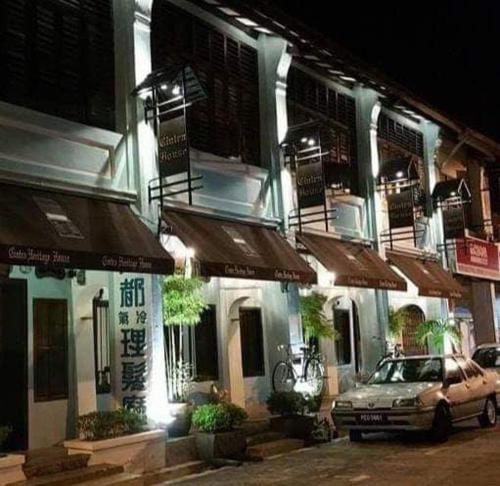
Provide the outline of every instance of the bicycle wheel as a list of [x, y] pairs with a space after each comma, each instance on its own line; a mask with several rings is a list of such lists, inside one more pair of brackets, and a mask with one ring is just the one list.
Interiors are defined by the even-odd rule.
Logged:
[[305, 367], [305, 371], [304, 376], [305, 380], [308, 385], [308, 389], [309, 393], [313, 396], [319, 396], [323, 392], [324, 384], [324, 369], [322, 364], [319, 359], [313, 357], [308, 360]]
[[272, 381], [273, 391], [278, 392], [293, 391], [295, 384], [295, 377], [293, 371], [289, 365], [289, 364], [284, 361], [279, 361], [276, 365], [273, 372]]

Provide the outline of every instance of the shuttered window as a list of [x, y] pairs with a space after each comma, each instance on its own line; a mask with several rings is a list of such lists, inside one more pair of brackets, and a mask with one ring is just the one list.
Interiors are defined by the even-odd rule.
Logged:
[[112, 0], [1, 0], [0, 5], [0, 64], [2, 68], [0, 79], [0, 100], [15, 104], [77, 122], [108, 129], [114, 129], [114, 52], [112, 12]]
[[265, 376], [264, 354], [263, 333], [261, 309], [257, 308], [240, 308], [239, 316], [240, 318], [240, 330], [242, 358], [243, 376], [246, 377]]
[[217, 335], [216, 307], [212, 305], [203, 311], [200, 323], [194, 327], [195, 341], [196, 371], [196, 379], [199, 381], [218, 380], [219, 376], [218, 366]]
[[34, 329], [34, 393], [35, 401], [48, 401], [64, 399], [68, 397], [68, 315], [66, 300], [46, 299], [34, 299], [33, 303]]
[[382, 139], [387, 141], [401, 148], [410, 153], [422, 158], [423, 156], [423, 137], [422, 133], [398, 122], [384, 114], [379, 115], [378, 128], [378, 136]]
[[190, 65], [200, 80], [207, 94], [207, 98], [191, 106], [188, 111], [188, 133], [191, 146], [202, 151], [224, 157], [241, 157], [242, 162], [254, 165], [260, 165], [260, 123], [259, 104], [258, 59], [256, 50], [220, 32], [213, 27], [167, 2], [155, 2], [152, 17], [152, 61], [154, 70], [170, 65], [183, 64]]
[[342, 181], [344, 185], [350, 188], [353, 193], [357, 193], [356, 142], [356, 113], [355, 98], [338, 92], [296, 67], [292, 66], [289, 72], [287, 82], [287, 98], [288, 120], [289, 127], [313, 120], [321, 120], [325, 122], [320, 134], [322, 150], [328, 154], [324, 159], [325, 178], [328, 185], [339, 182], [339, 175], [342, 176]]

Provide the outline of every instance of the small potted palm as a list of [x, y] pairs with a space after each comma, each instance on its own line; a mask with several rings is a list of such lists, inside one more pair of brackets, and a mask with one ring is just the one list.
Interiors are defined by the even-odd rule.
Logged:
[[240, 407], [234, 404], [223, 402], [218, 403], [202, 405], [195, 410], [193, 416], [193, 424], [197, 430], [196, 435], [196, 442], [198, 451], [200, 458], [208, 462], [213, 462], [217, 459], [240, 459], [244, 456], [247, 444], [245, 435], [243, 431], [237, 428], [248, 416], [246, 412]]
[[422, 345], [430, 344], [434, 349], [437, 354], [442, 354], [445, 350], [445, 343], [446, 339], [449, 339], [454, 347], [458, 346], [461, 341], [461, 332], [455, 325], [453, 319], [436, 319], [422, 322], [418, 326], [416, 330], [416, 340]]

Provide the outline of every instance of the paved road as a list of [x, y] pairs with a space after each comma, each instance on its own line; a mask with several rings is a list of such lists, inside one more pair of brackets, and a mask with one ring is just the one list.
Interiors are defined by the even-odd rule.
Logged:
[[457, 428], [448, 442], [441, 445], [433, 445], [421, 436], [372, 436], [360, 444], [352, 444], [344, 438], [334, 443], [300, 451], [254, 464], [246, 464], [238, 468], [229, 468], [179, 483], [183, 485], [211, 486], [230, 485], [240, 486], [253, 485], [294, 486], [353, 485], [437, 486], [475, 486], [500, 484], [500, 424], [494, 429], [481, 430], [472, 422]]

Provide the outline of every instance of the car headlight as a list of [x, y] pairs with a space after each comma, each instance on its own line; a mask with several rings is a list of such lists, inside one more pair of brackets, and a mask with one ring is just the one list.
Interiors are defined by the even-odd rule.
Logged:
[[417, 407], [421, 405], [422, 404], [419, 398], [415, 397], [416, 398], [404, 399], [397, 399], [393, 401], [393, 408], [404, 407]]
[[352, 408], [352, 402], [348, 401], [334, 401], [333, 406], [334, 409], [348, 409]]

